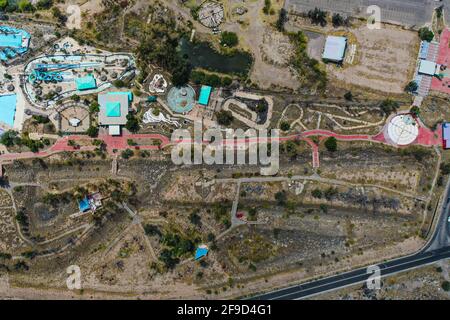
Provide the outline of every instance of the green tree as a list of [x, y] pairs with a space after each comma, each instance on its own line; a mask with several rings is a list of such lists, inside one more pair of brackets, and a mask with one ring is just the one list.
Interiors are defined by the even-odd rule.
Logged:
[[275, 196], [274, 196], [277, 203], [277, 205], [284, 206], [286, 204], [287, 200], [287, 195], [285, 191], [284, 190], [276, 193]]
[[312, 190], [311, 194], [314, 198], [321, 199], [322, 197], [322, 192], [321, 190], [316, 188], [317, 189]]
[[4, 10], [6, 8], [8, 4], [8, 0], [0, 0], [0, 9]]
[[419, 35], [420, 39], [426, 41], [431, 42], [433, 40], [434, 36], [433, 32], [427, 27], [423, 27], [419, 29]]
[[338, 27], [343, 25], [344, 23], [344, 18], [338, 13], [334, 13], [332, 17], [332, 23], [334, 27]]
[[236, 46], [238, 44], [239, 40], [237, 34], [233, 32], [231, 32], [225, 31], [221, 33], [221, 44], [225, 46], [232, 47]]
[[327, 16], [329, 14], [325, 11], [321, 10], [316, 7], [314, 10], [312, 10], [308, 11], [308, 14], [307, 14], [313, 24], [319, 24], [323, 27], [326, 26], [327, 22]]
[[390, 99], [386, 99], [380, 103], [380, 109], [387, 115], [388, 115], [396, 111], [399, 107], [399, 106], [398, 102], [395, 101]]
[[329, 137], [325, 142], [325, 146], [328, 151], [333, 152], [337, 151], [337, 139], [334, 137]]
[[20, 0], [18, 3], [18, 7], [19, 11], [24, 12], [31, 12], [35, 10], [34, 6], [32, 4], [29, 0]]
[[129, 113], [126, 118], [127, 118], [127, 122], [125, 126], [127, 130], [128, 130], [133, 133], [135, 133], [139, 131], [140, 129], [139, 121], [135, 115], [131, 113]]
[[271, 0], [264, 0], [264, 2], [263, 13], [267, 15], [270, 13], [271, 7]]
[[444, 291], [450, 291], [450, 282], [448, 281], [443, 281], [441, 285], [441, 286]]
[[344, 94], [344, 98], [348, 101], [352, 101], [353, 99], [353, 95], [351, 91], [349, 91]]
[[222, 110], [216, 114], [217, 120], [217, 121], [220, 125], [229, 126], [233, 122], [234, 118], [231, 112], [230, 111]]
[[97, 128], [99, 127], [91, 126], [87, 129], [87, 132], [85, 132], [89, 135], [87, 136], [93, 137], [93, 138], [98, 136], [99, 129]]
[[416, 116], [417, 118], [420, 114], [420, 108], [417, 106], [412, 106], [410, 109], [410, 113]]
[[287, 16], [287, 12], [283, 7], [279, 12], [279, 16], [277, 21], [276, 23], [276, 27], [278, 31], [283, 32], [285, 27], [285, 23], [286, 23], [288, 19]]
[[417, 82], [413, 80], [414, 81], [410, 81], [407, 85], [406, 84], [405, 91], [409, 93], [413, 93], [417, 91], [418, 87], [418, 86]]
[[39, 0], [36, 4], [36, 8], [39, 10], [47, 10], [51, 8], [53, 4], [53, 0]]
[[121, 154], [122, 158], [124, 159], [128, 159], [134, 155], [134, 152], [130, 149], [125, 149], [127, 150], [123, 150]]
[[282, 131], [286, 131], [285, 132], [290, 130], [290, 124], [288, 122], [284, 121], [282, 123], [281, 121], [280, 128]]

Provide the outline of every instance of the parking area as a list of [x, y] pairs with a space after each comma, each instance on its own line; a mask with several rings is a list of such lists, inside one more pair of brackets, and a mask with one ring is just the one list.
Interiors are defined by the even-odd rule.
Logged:
[[424, 24], [431, 21], [433, 8], [443, 4], [449, 7], [450, 0], [446, 0], [439, 2], [432, 0], [286, 0], [284, 8], [291, 12], [305, 12], [316, 7], [332, 12], [338, 12], [350, 16], [365, 17], [369, 16], [366, 12], [367, 7], [373, 5], [379, 6], [381, 10], [381, 18], [383, 22], [390, 22], [410, 26], [414, 26], [419, 27]]

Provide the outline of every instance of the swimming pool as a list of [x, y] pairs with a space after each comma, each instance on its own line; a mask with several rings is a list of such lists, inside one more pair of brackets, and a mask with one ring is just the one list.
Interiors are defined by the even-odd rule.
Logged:
[[25, 53], [28, 49], [29, 43], [31, 37], [30, 34], [23, 30], [11, 27], [5, 26], [0, 26], [0, 60], [5, 61], [9, 60], [10, 58], [14, 58], [17, 54], [21, 54]]
[[15, 94], [11, 94], [13, 95], [6, 95], [0, 96], [0, 122], [2, 122], [10, 126], [11, 127], [13, 127], [14, 123], [15, 114], [16, 108], [16, 103], [17, 99]]

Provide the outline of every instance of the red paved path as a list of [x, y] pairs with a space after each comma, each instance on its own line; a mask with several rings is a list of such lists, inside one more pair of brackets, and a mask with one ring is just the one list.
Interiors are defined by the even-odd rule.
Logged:
[[[438, 55], [436, 61], [436, 63], [447, 66], [450, 69], [450, 47], [449, 49], [450, 31], [446, 27], [440, 35], [440, 39]], [[450, 88], [447, 86], [450, 85], [450, 78], [443, 78], [441, 82], [437, 77], [433, 77], [431, 84], [431, 89], [434, 90], [446, 93], [450, 93]], [[446, 70], [450, 73], [450, 70], [448, 69]]]
[[[313, 151], [313, 167], [319, 167], [319, 147], [309, 137], [313, 136], [328, 137], [334, 137], [338, 140], [349, 141], [369, 141], [387, 143], [382, 132], [374, 136], [361, 134], [359, 135], [344, 135], [325, 130], [311, 130], [295, 135], [280, 137], [279, 142], [297, 139], [303, 140], [309, 144]], [[67, 144], [69, 140], [80, 141], [78, 140], [91, 141], [94, 139], [84, 135], [73, 135], [60, 138], [56, 143], [47, 150], [36, 153], [29, 152], [17, 153], [13, 153], [0, 155], [0, 161], [42, 157], [46, 157], [61, 152], [84, 151], [91, 151], [97, 148], [91, 145], [90, 146], [72, 147]], [[124, 135], [115, 137], [107, 135], [101, 135], [96, 139], [103, 140], [107, 147], [107, 151], [112, 154], [114, 150], [123, 150], [128, 148], [132, 149], [133, 147], [128, 145], [128, 139], [137, 140], [141, 139], [160, 140], [161, 146], [151, 145], [143, 145], [135, 147], [144, 150], [157, 150], [171, 144], [169, 138], [160, 134], [122, 134]], [[427, 146], [442, 145], [442, 128], [440, 127], [434, 132], [422, 125], [419, 120], [419, 135], [414, 144], [418, 144]], [[258, 138], [249, 138], [237, 140], [238, 143], [249, 142], [257, 142]], [[224, 140], [224, 144], [236, 143], [234, 141]], [[204, 143], [209, 143], [205, 140]]]

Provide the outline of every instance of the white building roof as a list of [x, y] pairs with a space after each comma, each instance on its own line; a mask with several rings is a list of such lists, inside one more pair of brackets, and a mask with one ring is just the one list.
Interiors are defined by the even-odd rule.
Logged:
[[433, 76], [436, 72], [437, 64], [431, 61], [425, 60], [421, 60], [420, 63], [419, 69], [419, 73]]
[[342, 61], [344, 58], [346, 48], [347, 44], [347, 39], [346, 37], [334, 36], [327, 36], [326, 41], [322, 57], [323, 59], [338, 62]]
[[116, 136], [120, 135], [121, 130], [120, 129], [120, 125], [111, 125], [108, 127], [109, 135]]

